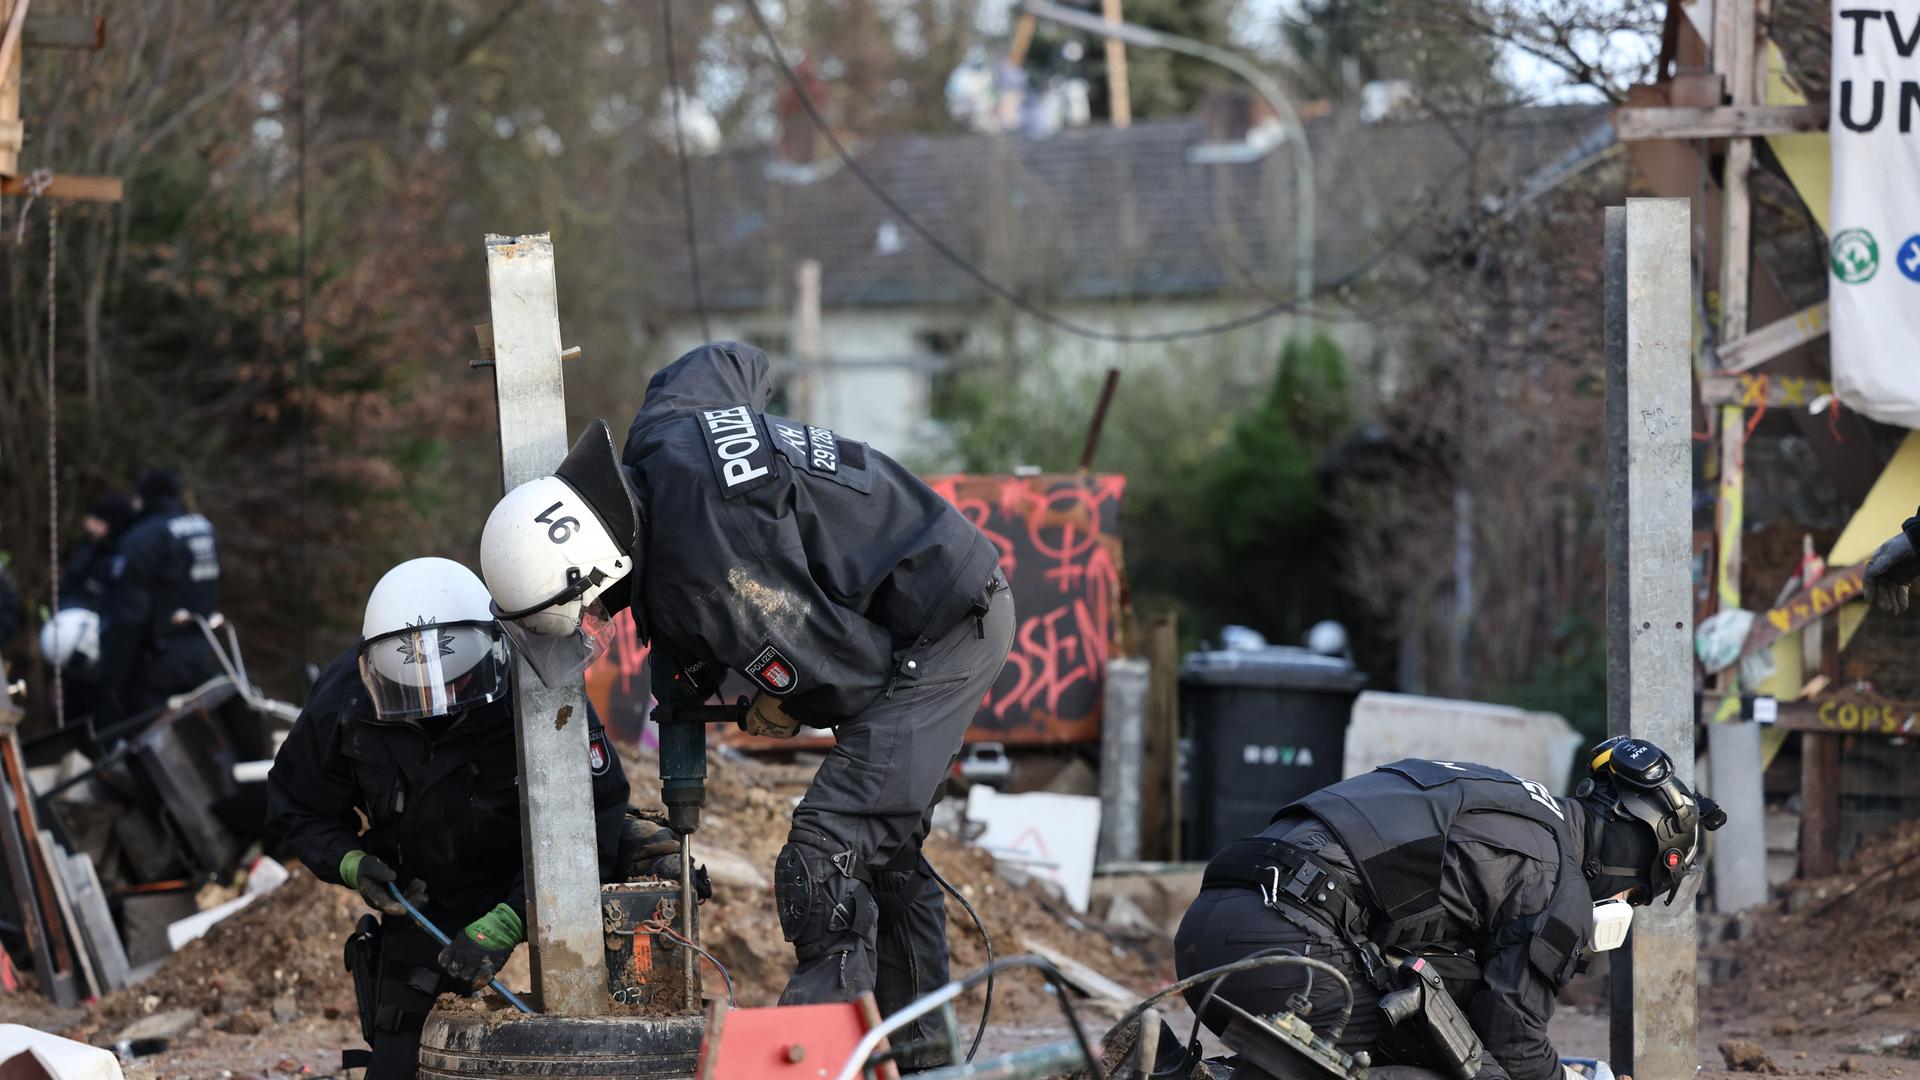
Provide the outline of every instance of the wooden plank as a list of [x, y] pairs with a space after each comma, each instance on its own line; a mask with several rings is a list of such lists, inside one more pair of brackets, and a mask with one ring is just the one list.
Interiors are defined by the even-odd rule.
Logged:
[[[1711, 376], [1701, 380], [1700, 387], [1701, 402], [1709, 406], [1738, 406], [1752, 409], [1763, 404], [1770, 409], [1784, 409], [1805, 411], [1824, 398], [1831, 398], [1834, 392], [1830, 381], [1818, 377], [1747, 372], [1734, 376]], [[1829, 399], [1824, 406], [1835, 407]]]
[[81, 932], [72, 902], [72, 883], [68, 878], [71, 869], [66, 851], [54, 838], [50, 830], [41, 829], [39, 833], [40, 848], [48, 869], [48, 877], [62, 920], [69, 932], [74, 953], [87, 996], [97, 998], [104, 994], [94, 963]]
[[1822, 301], [1782, 319], [1776, 320], [1761, 328], [1732, 339], [1718, 348], [1719, 373], [1730, 375], [1748, 371], [1800, 346], [1819, 339], [1829, 333], [1829, 302]]
[[[1130, 90], [1125, 43], [1115, 36], [1105, 36], [1104, 43], [1107, 70], [1111, 124], [1116, 128], [1128, 128], [1131, 122]], [[1101, 0], [1102, 15], [1105, 22], [1116, 27], [1123, 22], [1121, 0]]]
[[26, 48], [57, 48], [87, 50], [98, 50], [104, 47], [106, 24], [104, 16], [89, 17], [34, 14], [28, 16], [24, 25], [23, 41]]
[[1840, 814], [1839, 809], [1841, 736], [1830, 733], [1808, 732], [1802, 735], [1801, 767], [1801, 876], [1810, 878], [1831, 876], [1839, 870]]
[[[42, 193], [42, 197], [84, 201], [115, 203], [122, 201], [125, 182], [120, 177], [101, 176], [82, 176], [54, 174], [49, 185]], [[0, 176], [0, 195], [27, 195], [29, 191], [25, 177]]]
[[1123, 1006], [1130, 1006], [1138, 1000], [1139, 995], [1088, 966], [1030, 936], [1023, 935], [1020, 940], [1022, 950], [1042, 957], [1055, 967], [1069, 984], [1091, 997], [1108, 1000]]
[[68, 855], [70, 870], [67, 876], [75, 911], [86, 947], [92, 954], [104, 990], [109, 993], [123, 988], [129, 983], [130, 967], [124, 945], [114, 921], [91, 857], [84, 851]]
[[1825, 131], [1828, 119], [1828, 107], [1823, 104], [1782, 106], [1766, 105], [1733, 105], [1713, 107], [1665, 106], [1621, 107], [1612, 112], [1618, 138], [1623, 142], [1682, 139], [1745, 138]]
[[1145, 641], [1150, 667], [1146, 755], [1141, 802], [1141, 856], [1154, 860], [1170, 860], [1176, 857], [1178, 844], [1177, 756], [1178, 750], [1178, 679], [1180, 660], [1175, 619], [1171, 614], [1156, 616], [1149, 625]]
[[29, 0], [0, 0], [0, 22], [6, 27], [0, 34], [0, 177], [10, 177], [18, 172], [18, 155], [23, 143], [22, 130], [18, 122], [20, 118], [20, 37]]
[[1864, 563], [1848, 567], [1830, 568], [1823, 576], [1756, 620], [1742, 648], [1742, 657], [1768, 647], [1781, 637], [1815, 622], [1847, 602], [1863, 598]]

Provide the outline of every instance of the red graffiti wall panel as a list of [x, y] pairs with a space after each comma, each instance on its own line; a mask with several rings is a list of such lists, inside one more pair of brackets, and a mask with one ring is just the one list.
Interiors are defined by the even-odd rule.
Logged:
[[[1118, 475], [1017, 477], [953, 475], [929, 478], [931, 486], [954, 505], [995, 544], [1012, 589], [1018, 620], [1009, 659], [968, 732], [968, 741], [997, 741], [1016, 746], [1098, 741], [1105, 668], [1113, 645], [1122, 593], [1121, 511], [1126, 478]], [[635, 745], [650, 707], [646, 644], [638, 639], [629, 612], [616, 616], [613, 646], [587, 671], [587, 691], [603, 721], [622, 746]], [[761, 739], [730, 731], [715, 733], [730, 744], [749, 749], [807, 749], [830, 745], [830, 738]]]
[[1120, 534], [1125, 477], [1118, 476], [944, 476], [928, 480], [997, 546], [1011, 585], [1019, 621], [1008, 662], [969, 733], [969, 741], [994, 740], [1016, 745], [1097, 741], [1106, 663], [1111, 651], [1121, 594], [1122, 556]]

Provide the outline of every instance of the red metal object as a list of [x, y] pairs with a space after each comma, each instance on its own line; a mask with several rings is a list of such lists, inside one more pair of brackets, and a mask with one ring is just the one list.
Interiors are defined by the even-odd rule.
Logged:
[[[872, 994], [863, 994], [856, 1002], [730, 1010], [718, 1001], [709, 1006], [706, 1034], [696, 1075], [697, 1080], [819, 1080], [836, 1076], [867, 1033], [881, 1022]], [[880, 1080], [898, 1080], [898, 1070], [889, 1062], [878, 1069]]]

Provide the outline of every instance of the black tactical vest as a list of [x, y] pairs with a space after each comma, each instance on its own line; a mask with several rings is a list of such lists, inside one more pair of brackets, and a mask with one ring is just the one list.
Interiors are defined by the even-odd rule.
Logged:
[[[1454, 821], [1464, 813], [1496, 811], [1531, 819], [1550, 832], [1558, 847], [1561, 870], [1547, 909], [1508, 932], [1529, 935], [1530, 960], [1558, 989], [1583, 965], [1591, 930], [1592, 900], [1577, 855], [1580, 844], [1563, 809], [1542, 784], [1474, 763], [1405, 759], [1313, 793], [1283, 809], [1276, 819], [1292, 810], [1306, 811], [1326, 824], [1347, 851], [1382, 917], [1370, 937], [1386, 946], [1423, 938], [1422, 928], [1446, 920], [1439, 895], [1447, 844]], [[1498, 940], [1487, 944], [1496, 949], [1508, 943]]]

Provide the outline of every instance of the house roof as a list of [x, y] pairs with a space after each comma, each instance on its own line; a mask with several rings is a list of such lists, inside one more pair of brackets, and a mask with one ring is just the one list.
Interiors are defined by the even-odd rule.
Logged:
[[[1284, 143], [1256, 161], [1225, 164], [1194, 164], [1188, 153], [1210, 142], [1204, 120], [1194, 117], [1062, 131], [1046, 139], [980, 134], [896, 136], [855, 146], [858, 163], [917, 220], [993, 278], [1035, 298], [1089, 300], [1291, 292], [1296, 220], [1292, 148]], [[704, 298], [712, 310], [743, 310], [788, 303], [795, 264], [805, 257], [822, 262], [822, 301], [826, 306], [973, 302], [987, 293], [904, 225], [849, 172], [830, 159], [809, 182], [776, 179], [770, 150], [755, 150], [695, 160], [692, 171]], [[1316, 279], [1324, 287], [1379, 262], [1380, 253], [1439, 232], [1463, 210], [1515, 189], [1568, 155], [1605, 115], [1598, 107], [1518, 108], [1456, 124], [1433, 119], [1363, 123], [1350, 113], [1310, 121], [1316, 180]], [[644, 245], [653, 300], [668, 311], [695, 306], [677, 199], [633, 208], [636, 241]]]

